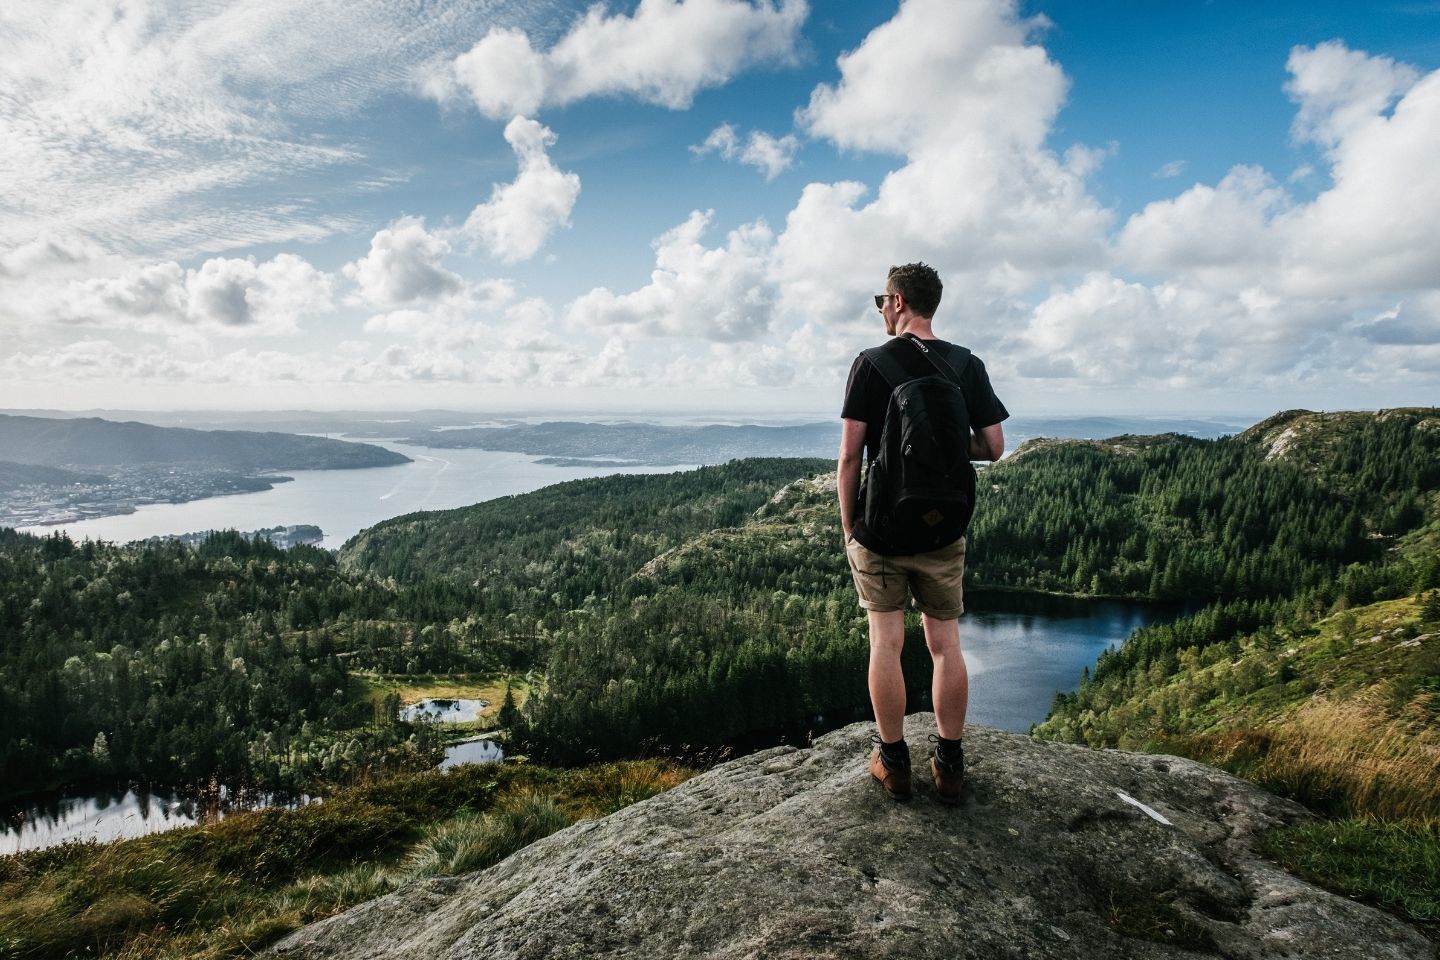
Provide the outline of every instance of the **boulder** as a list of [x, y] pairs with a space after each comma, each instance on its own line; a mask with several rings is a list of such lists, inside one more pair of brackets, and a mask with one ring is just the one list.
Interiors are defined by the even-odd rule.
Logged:
[[1370, 960], [1436, 958], [1435, 946], [1400, 919], [1307, 884], [1256, 854], [1256, 839], [1265, 830], [1312, 820], [1307, 810], [1214, 768], [1176, 757], [1094, 750], [973, 726], [965, 733], [969, 776], [959, 805], [943, 805], [929, 780], [926, 735], [935, 732], [933, 715], [909, 716], [906, 731], [915, 757], [916, 795], [906, 804], [889, 800], [866, 771], [872, 724], [855, 724], [820, 738], [809, 749], [779, 747], [723, 764], [664, 794], [595, 821], [577, 823], [472, 876], [420, 882], [301, 930], [271, 949], [285, 958], [403, 958], [495, 960], [502, 958], [961, 958], [1324, 958]]

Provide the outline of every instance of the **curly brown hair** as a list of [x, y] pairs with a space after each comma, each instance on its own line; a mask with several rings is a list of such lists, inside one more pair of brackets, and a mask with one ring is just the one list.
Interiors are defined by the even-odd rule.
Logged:
[[933, 316], [941, 300], [943, 285], [936, 271], [922, 262], [891, 266], [888, 275], [888, 287], [894, 292], [900, 294], [917, 315], [928, 318]]

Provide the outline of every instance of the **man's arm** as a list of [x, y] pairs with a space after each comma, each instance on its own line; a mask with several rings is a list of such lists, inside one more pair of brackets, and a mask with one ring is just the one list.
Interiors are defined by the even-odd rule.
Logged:
[[863, 456], [867, 424], [863, 421], [842, 418], [842, 435], [837, 468], [837, 482], [842, 530], [846, 539], [851, 537], [855, 520], [853, 515], [859, 488], [862, 456]]
[[970, 441], [970, 460], [987, 461], [998, 461], [1002, 457], [1004, 450], [1003, 424], [997, 423], [977, 430], [972, 430]]

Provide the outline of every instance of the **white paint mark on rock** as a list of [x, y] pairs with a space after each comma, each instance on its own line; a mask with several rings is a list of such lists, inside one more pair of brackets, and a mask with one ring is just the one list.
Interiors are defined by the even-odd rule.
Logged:
[[1117, 796], [1124, 801], [1138, 808], [1153, 819], [1162, 824], [1169, 826], [1174, 826], [1171, 822], [1161, 814], [1149, 806], [1141, 802], [1122, 791], [1116, 791]]

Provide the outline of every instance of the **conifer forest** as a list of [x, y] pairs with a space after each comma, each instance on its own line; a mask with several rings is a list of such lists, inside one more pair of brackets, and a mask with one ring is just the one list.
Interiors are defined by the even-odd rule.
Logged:
[[[413, 674], [490, 674], [530, 678], [534, 695], [511, 718], [511, 749], [558, 764], [734, 744], [751, 735], [865, 703], [866, 632], [844, 562], [830, 461], [762, 458], [672, 474], [585, 479], [455, 510], [398, 517], [364, 531], [336, 553], [302, 545], [286, 550], [230, 533], [215, 533], [197, 547], [174, 543], [117, 545], [0, 531], [0, 781], [10, 798], [67, 783], [131, 779], [186, 785], [213, 780], [281, 791], [320, 791], [384, 771], [433, 766], [438, 745], [427, 725], [401, 721], [394, 703], [360, 695], [361, 678]], [[1141, 632], [1081, 677], [1080, 693], [1057, 697], [1056, 716], [1078, 715], [1121, 678], [1158, 677], [1246, 632], [1292, 625], [1336, 608], [1418, 593], [1439, 587], [1440, 418], [1428, 409], [1379, 414], [1282, 414], [1235, 437], [1206, 441], [1172, 435], [1033, 443], [981, 473], [969, 548], [967, 589], [1188, 601], [1194, 614]], [[924, 643], [907, 645], [907, 676], [925, 684]]]

